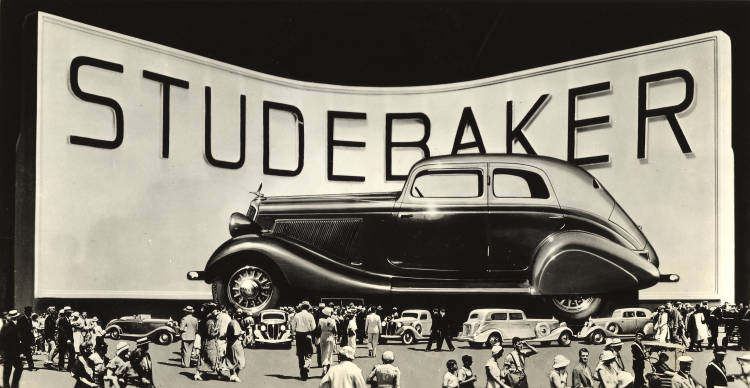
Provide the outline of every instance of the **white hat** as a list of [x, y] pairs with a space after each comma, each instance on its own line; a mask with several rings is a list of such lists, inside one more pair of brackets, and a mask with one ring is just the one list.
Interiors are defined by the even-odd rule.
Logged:
[[354, 360], [355, 358], [355, 349], [349, 346], [345, 346], [341, 348], [339, 353], [344, 357], [350, 360]]
[[615, 346], [622, 346], [622, 341], [618, 338], [607, 338], [605, 343], [605, 347], [606, 345]]
[[565, 367], [569, 365], [571, 361], [564, 356], [562, 355], [557, 355], [554, 357], [552, 369], [553, 368], [554, 369]]
[[329, 307], [326, 307], [321, 310], [322, 314], [329, 317], [333, 314], [333, 309]]
[[615, 359], [616, 356], [615, 356], [614, 352], [607, 350], [606, 350], [602, 352], [601, 357], [602, 361], [606, 361], [610, 360]]
[[395, 360], [395, 356], [393, 352], [391, 351], [386, 351], [382, 353], [382, 359], [384, 362], [393, 361]]
[[125, 351], [126, 351], [130, 348], [129, 347], [127, 343], [123, 341], [119, 341], [117, 344], [116, 349], [116, 354], [119, 355]]
[[15, 310], [10, 310], [7, 315], [8, 319], [11, 319], [16, 318], [20, 316], [20, 314], [17, 310], [13, 309]]
[[678, 357], [678, 362], [681, 363], [691, 363], [694, 361], [692, 357], [685, 355]]
[[491, 350], [492, 355], [494, 355], [499, 354], [503, 352], [503, 349], [501, 345], [497, 344], [493, 346]]

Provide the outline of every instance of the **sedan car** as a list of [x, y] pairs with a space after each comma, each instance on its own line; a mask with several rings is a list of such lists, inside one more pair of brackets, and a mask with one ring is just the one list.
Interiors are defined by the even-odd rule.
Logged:
[[622, 308], [614, 310], [610, 317], [596, 318], [590, 318], [584, 325], [584, 326], [577, 336], [579, 338], [584, 339], [593, 344], [600, 344], [604, 342], [606, 337], [633, 335], [639, 332], [644, 332], [644, 328], [650, 321], [653, 315], [650, 310], [643, 308]]
[[399, 318], [382, 322], [383, 328], [380, 338], [384, 341], [400, 339], [403, 344], [409, 345], [422, 340], [429, 338], [432, 326], [432, 319], [429, 311], [425, 310], [412, 309], [410, 310], [404, 310]]
[[147, 337], [153, 342], [164, 345], [172, 343], [175, 339], [179, 338], [179, 324], [170, 318], [167, 319], [153, 318], [148, 314], [140, 314], [132, 316], [125, 316], [118, 319], [114, 319], [108, 322], [104, 329], [107, 336], [114, 339], [118, 339], [122, 336], [131, 337]]
[[288, 323], [288, 318], [287, 313], [281, 310], [269, 309], [260, 313], [258, 322], [255, 326], [253, 334], [254, 342], [254, 346], [267, 345], [281, 345], [290, 349], [292, 342], [291, 332]]
[[484, 346], [490, 347], [504, 342], [510, 342], [514, 337], [546, 344], [556, 340], [561, 346], [569, 346], [573, 335], [572, 331], [565, 322], [560, 322], [555, 319], [528, 319], [523, 311], [512, 309], [478, 309], [470, 312], [468, 319], [463, 325], [461, 333], [454, 340], [468, 342], [470, 346], [476, 348]]
[[202, 271], [188, 271], [187, 278], [211, 283], [215, 301], [254, 312], [277, 305], [283, 293], [291, 294], [348, 296], [503, 295], [533, 295], [545, 298], [557, 316], [566, 319], [584, 319], [598, 310], [606, 299], [637, 295], [637, 290], [653, 286], [660, 281], [678, 281], [678, 275], [659, 275], [657, 254], [645, 235], [597, 179], [578, 166], [543, 156], [485, 154], [432, 157], [418, 162], [412, 168], [401, 191], [382, 193], [265, 197], [258, 188], [247, 212], [231, 215], [228, 229], [232, 237], [217, 248]]

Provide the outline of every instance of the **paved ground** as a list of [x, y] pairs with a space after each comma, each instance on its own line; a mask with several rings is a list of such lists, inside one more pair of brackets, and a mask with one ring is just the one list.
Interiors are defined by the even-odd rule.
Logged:
[[[402, 387], [440, 387], [446, 361], [453, 358], [460, 362], [461, 355], [468, 354], [474, 358], [474, 371], [480, 375], [476, 387], [485, 387], [486, 380], [482, 372], [482, 366], [489, 357], [489, 349], [471, 349], [463, 343], [456, 343], [457, 347], [454, 352], [423, 352], [424, 344], [409, 346], [398, 344], [380, 345], [378, 352], [391, 349], [396, 355], [396, 365], [400, 367], [403, 376]], [[290, 349], [246, 349], [248, 365], [241, 373], [242, 385], [256, 387], [318, 387], [321, 369], [315, 367], [311, 373], [312, 378], [304, 382], [299, 381], [294, 348]], [[224, 386], [231, 383], [216, 380], [192, 381], [193, 371], [181, 368], [179, 361], [179, 347], [176, 343], [168, 346], [151, 345], [151, 351], [154, 362], [155, 378], [158, 387], [205, 387]], [[597, 358], [603, 346], [593, 346], [574, 342], [569, 348], [556, 346], [538, 347], [540, 354], [529, 359], [528, 367], [530, 387], [549, 387], [547, 378], [552, 362], [552, 358], [557, 354], [562, 354], [572, 360], [577, 360], [577, 350], [585, 345]], [[44, 369], [33, 372], [24, 371], [21, 387], [58, 387], [73, 386], [73, 380], [68, 373]], [[700, 382], [705, 379], [705, 367], [712, 357], [710, 350], [699, 353], [688, 353], [696, 360], [693, 374]], [[355, 362], [366, 374], [370, 371], [376, 360], [368, 357], [365, 345], [359, 345]], [[739, 352], [730, 350], [726, 363], [730, 373], [738, 373], [739, 369], [736, 359]], [[626, 365], [631, 366], [630, 342], [625, 342], [623, 357]], [[37, 355], [36, 360], [37, 367], [42, 365], [43, 355]], [[745, 385], [729, 385], [740, 387]], [[109, 349], [113, 348], [112, 341]]]

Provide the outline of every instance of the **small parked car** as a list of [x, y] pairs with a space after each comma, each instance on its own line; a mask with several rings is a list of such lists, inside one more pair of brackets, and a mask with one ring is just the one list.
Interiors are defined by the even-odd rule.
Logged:
[[672, 282], [680, 280], [677, 274], [659, 274], [657, 254], [642, 231], [597, 179], [577, 165], [549, 157], [526, 155], [465, 155], [430, 157], [414, 164], [400, 192], [265, 197], [258, 188], [245, 213], [234, 212], [229, 219], [229, 238], [209, 258], [203, 271], [188, 271], [187, 279], [209, 282], [216, 302], [255, 313], [278, 305], [284, 296], [292, 300], [294, 295], [365, 297], [445, 295], [532, 295], [547, 300], [555, 315], [562, 319], [583, 320], [596, 312], [609, 300], [630, 296], [661, 281]]
[[604, 342], [606, 337], [610, 337], [634, 335], [639, 332], [645, 332], [644, 328], [650, 321], [653, 315], [650, 310], [643, 308], [621, 308], [613, 311], [611, 317], [591, 318], [590, 317], [576, 337], [585, 340], [593, 344], [600, 344]]
[[409, 345], [428, 338], [431, 332], [432, 326], [432, 318], [428, 310], [411, 309], [409, 310], [404, 310], [399, 318], [383, 322], [383, 329], [380, 337], [385, 343], [389, 340], [395, 340], [400, 339], [403, 344]]
[[111, 338], [116, 340], [122, 336], [129, 337], [147, 337], [153, 342], [164, 345], [172, 343], [175, 339], [179, 338], [179, 324], [170, 318], [166, 319], [154, 318], [149, 314], [139, 314], [132, 316], [125, 316], [118, 319], [114, 319], [108, 322], [104, 329], [106, 335]]
[[291, 349], [292, 340], [291, 333], [288, 322], [288, 314], [282, 310], [272, 309], [262, 311], [259, 315], [258, 321], [255, 325], [254, 333], [254, 346], [267, 345], [281, 345]]
[[572, 331], [565, 322], [561, 322], [555, 319], [528, 319], [522, 310], [494, 308], [472, 310], [467, 320], [463, 325], [462, 330], [455, 341], [467, 341], [470, 346], [475, 348], [488, 347], [505, 342], [510, 342], [515, 336], [524, 340], [538, 342], [546, 344], [556, 341], [563, 346], [569, 346], [573, 335]]

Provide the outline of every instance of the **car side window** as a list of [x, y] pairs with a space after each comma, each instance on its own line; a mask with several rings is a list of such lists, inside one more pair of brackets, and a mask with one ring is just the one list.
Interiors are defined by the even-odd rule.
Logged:
[[550, 195], [549, 191], [542, 177], [535, 173], [527, 170], [507, 169], [498, 168], [493, 170], [493, 193], [496, 198], [527, 198], [548, 199]]
[[452, 169], [448, 170], [424, 170], [418, 173], [414, 180], [410, 192], [412, 197], [419, 198], [474, 198], [483, 196], [483, 182], [482, 171], [470, 169]]
[[507, 313], [494, 313], [490, 315], [490, 320], [507, 320]]
[[627, 312], [623, 312], [623, 317], [626, 318], [630, 318], [635, 317], [635, 313], [631, 311], [625, 311]]
[[641, 311], [637, 311], [639, 312], [636, 312], [636, 316], [639, 317], [647, 317], [646, 313]]
[[509, 314], [510, 320], [523, 320], [523, 314], [521, 313], [511, 313]]

